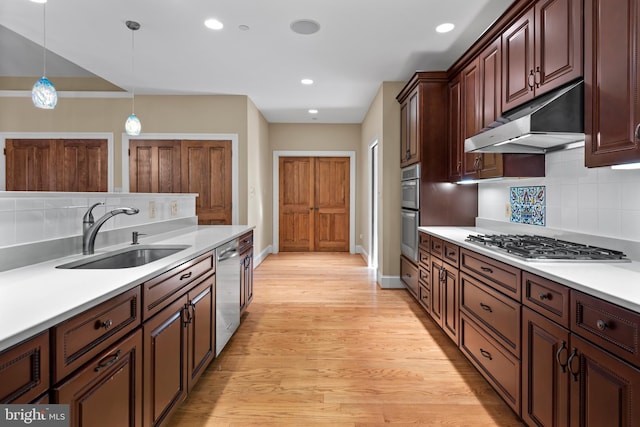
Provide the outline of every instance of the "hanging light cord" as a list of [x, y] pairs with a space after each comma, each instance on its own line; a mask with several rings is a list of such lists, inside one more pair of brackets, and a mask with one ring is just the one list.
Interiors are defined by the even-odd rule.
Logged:
[[43, 76], [46, 76], [46, 3], [47, 2], [43, 3]]
[[132, 77], [133, 81], [132, 86], [132, 114], [135, 114], [135, 68], [134, 64], [135, 58], [135, 37], [134, 39], [135, 30], [131, 28], [132, 42], [132, 56], [131, 60], [132, 66]]

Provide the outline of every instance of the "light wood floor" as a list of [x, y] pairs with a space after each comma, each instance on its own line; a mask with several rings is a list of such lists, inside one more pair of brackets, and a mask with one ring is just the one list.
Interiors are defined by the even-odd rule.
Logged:
[[271, 255], [254, 271], [255, 296], [236, 333], [220, 356], [211, 364], [187, 399], [169, 423], [171, 427], [235, 426], [371, 426], [375, 425], [520, 426], [518, 419], [475, 369], [405, 290], [381, 290], [359, 255], [339, 254], [296, 254]]

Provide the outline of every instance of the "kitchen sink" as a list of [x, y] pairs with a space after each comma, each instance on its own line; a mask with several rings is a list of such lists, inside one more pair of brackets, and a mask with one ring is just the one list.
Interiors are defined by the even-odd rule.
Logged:
[[138, 245], [83, 259], [58, 266], [55, 268], [66, 269], [117, 269], [130, 268], [144, 265], [171, 255], [188, 248], [190, 245]]

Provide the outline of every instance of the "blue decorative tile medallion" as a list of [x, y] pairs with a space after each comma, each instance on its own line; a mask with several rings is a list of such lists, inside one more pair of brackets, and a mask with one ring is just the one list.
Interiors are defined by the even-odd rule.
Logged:
[[546, 201], [545, 186], [530, 186], [526, 187], [510, 187], [510, 204], [511, 212], [510, 221], [516, 223], [545, 226], [546, 210]]

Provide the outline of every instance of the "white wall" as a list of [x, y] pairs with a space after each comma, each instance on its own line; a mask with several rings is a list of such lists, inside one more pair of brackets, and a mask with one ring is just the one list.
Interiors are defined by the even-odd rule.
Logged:
[[478, 218], [509, 222], [505, 212], [505, 205], [509, 200], [509, 188], [515, 186], [546, 185], [546, 227], [557, 229], [624, 239], [640, 241], [640, 170], [613, 170], [609, 167], [593, 168], [584, 168], [584, 148], [575, 149], [546, 154], [546, 176], [542, 178], [514, 179], [496, 182], [479, 184]]

